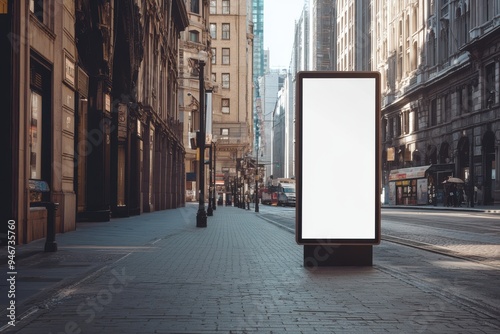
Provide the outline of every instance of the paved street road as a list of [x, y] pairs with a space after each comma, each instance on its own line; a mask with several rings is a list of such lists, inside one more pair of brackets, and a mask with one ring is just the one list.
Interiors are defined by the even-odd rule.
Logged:
[[[374, 267], [303, 268], [303, 248], [295, 244], [293, 233], [260, 218], [266, 211], [260, 214], [242, 209], [219, 207], [209, 219], [207, 228], [195, 228], [196, 204], [185, 208], [114, 220], [108, 223], [80, 224], [76, 232], [58, 235], [59, 251], [54, 254], [40, 254], [20, 260], [18, 291], [42, 289], [40, 293], [20, 300], [18, 312], [24, 316], [15, 328], [4, 328], [4, 332], [33, 333], [289, 333], [498, 333], [500, 329], [498, 271], [484, 265], [388, 242], [374, 247]], [[277, 216], [290, 217], [294, 211], [285, 207]], [[54, 283], [55, 279], [65, 282], [64, 286]]]

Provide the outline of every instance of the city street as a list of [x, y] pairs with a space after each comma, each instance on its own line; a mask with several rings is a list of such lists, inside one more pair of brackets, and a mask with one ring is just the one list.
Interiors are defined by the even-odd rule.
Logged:
[[[278, 333], [284, 332], [299, 333], [321, 332], [326, 333], [496, 333], [500, 330], [500, 288], [497, 283], [500, 276], [496, 263], [484, 264], [383, 240], [381, 244], [374, 247], [374, 267], [303, 268], [303, 248], [295, 243], [293, 230], [279, 226], [283, 221], [294, 222], [295, 208], [260, 206], [260, 212], [230, 207], [217, 207], [206, 228], [195, 228], [197, 204], [190, 203], [184, 208], [155, 212], [127, 218], [115, 219], [107, 223], [80, 223], [76, 231], [57, 235], [59, 250], [55, 253], [43, 253], [43, 242], [36, 242], [18, 247], [17, 320], [16, 327], [3, 326], [0, 330], [7, 333], [243, 333], [253, 332]], [[415, 226], [414, 215], [406, 215], [401, 211], [384, 211], [383, 225], [395, 224], [399, 221]], [[498, 222], [479, 214], [476, 218], [491, 222], [491, 228], [498, 228]], [[436, 218], [417, 215], [419, 225]], [[485, 238], [497, 238], [493, 230], [489, 230]], [[396, 227], [387, 227], [387, 231], [396, 231]], [[8, 319], [5, 310], [1, 319]], [[424, 235], [416, 230], [410, 234]], [[462, 234], [474, 226], [462, 229]], [[480, 235], [478, 226], [474, 233]]]

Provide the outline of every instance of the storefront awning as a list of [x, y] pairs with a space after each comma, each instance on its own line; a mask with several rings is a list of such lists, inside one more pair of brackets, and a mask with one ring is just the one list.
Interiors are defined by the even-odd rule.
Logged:
[[393, 181], [407, 179], [412, 179], [421, 178], [425, 177], [425, 172], [432, 166], [430, 165], [426, 165], [428, 166], [423, 166], [393, 170], [390, 172], [389, 177], [389, 181]]

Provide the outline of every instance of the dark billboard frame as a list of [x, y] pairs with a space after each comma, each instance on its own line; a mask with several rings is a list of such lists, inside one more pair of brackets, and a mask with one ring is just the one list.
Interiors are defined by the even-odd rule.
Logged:
[[[297, 73], [296, 80], [295, 130], [296, 134], [296, 193], [297, 197], [296, 214], [296, 243], [303, 245], [375, 245], [380, 243], [381, 231], [380, 221], [381, 161], [381, 140], [380, 135], [381, 115], [380, 72], [301, 71]], [[356, 156], [368, 156], [368, 161], [355, 161], [351, 164], [345, 163], [351, 156], [341, 156], [356, 153], [349, 148], [356, 145], [365, 151], [363, 155], [358, 152]]]

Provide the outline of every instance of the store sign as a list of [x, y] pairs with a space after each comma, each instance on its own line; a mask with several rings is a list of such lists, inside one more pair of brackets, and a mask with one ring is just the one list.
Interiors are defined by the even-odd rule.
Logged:
[[[381, 171], [380, 162], [380, 74], [376, 72], [321, 72], [308, 71], [297, 73], [296, 130], [296, 154], [297, 158], [296, 183], [297, 187], [296, 236], [297, 243], [305, 245], [329, 245], [358, 244], [372, 245], [380, 243], [380, 175]], [[358, 157], [346, 161], [345, 157]]]
[[392, 170], [389, 175], [389, 181], [401, 180], [408, 179], [421, 178], [425, 177], [426, 170], [427, 171], [430, 167], [430, 165], [426, 165], [428, 166], [423, 166], [417, 167]]
[[72, 86], [74, 86], [75, 82], [75, 76], [76, 78], [75, 71], [75, 64], [71, 59], [66, 56], [65, 57], [64, 77], [64, 79]]

